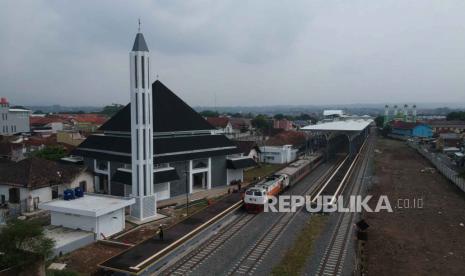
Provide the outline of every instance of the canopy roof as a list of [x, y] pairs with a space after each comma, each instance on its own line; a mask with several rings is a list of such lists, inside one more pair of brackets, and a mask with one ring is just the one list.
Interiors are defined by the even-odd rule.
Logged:
[[367, 127], [374, 121], [370, 119], [371, 120], [353, 120], [335, 121], [324, 123], [306, 126], [302, 128], [301, 129], [301, 130], [306, 131], [361, 131], [365, 129]]

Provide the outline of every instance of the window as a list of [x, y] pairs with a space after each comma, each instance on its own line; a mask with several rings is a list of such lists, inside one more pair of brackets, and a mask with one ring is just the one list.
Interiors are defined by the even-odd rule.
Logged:
[[9, 202], [12, 203], [20, 203], [20, 192], [19, 188], [10, 188], [9, 191]]
[[105, 161], [98, 161], [97, 163], [97, 167], [99, 170], [106, 171], [108, 169], [107, 164], [107, 162]]
[[146, 160], [146, 131], [147, 130], [143, 129], [143, 159]]
[[203, 168], [207, 168], [208, 167], [207, 163], [208, 165], [208, 160], [206, 159], [201, 159], [199, 160], [194, 160], [193, 167], [195, 169]]
[[150, 70], [149, 61], [149, 57], [147, 57], [147, 77], [148, 75], [147, 82], [147, 88], [150, 88]]
[[79, 183], [79, 187], [81, 188], [83, 192], [87, 192], [87, 182], [85, 181], [80, 181]]
[[139, 111], [138, 113], [139, 108], [138, 103], [138, 94], [136, 91], [135, 98], [136, 109], [135, 113], [136, 119], [136, 124], [138, 124], [138, 115]]
[[146, 181], [146, 166], [144, 163], [143, 168], [143, 179], [144, 183], [143, 181], [144, 185], [144, 195], [147, 195], [147, 193], [146, 189], [147, 185], [145, 185]]
[[138, 88], [138, 69], [137, 71], [138, 67], [137, 56], [134, 57], [135, 63], [135, 67], [134, 65], [135, 71], [135, 88]]
[[139, 160], [139, 129], [136, 129], [136, 159]]
[[146, 123], [146, 119], [145, 104], [146, 93], [142, 93], [142, 118], [143, 122], [142, 122], [144, 126]]
[[142, 88], [145, 88], [145, 67], [144, 56], [142, 56], [141, 59], [141, 68], [142, 78], [141, 82], [142, 84]]
[[52, 199], [57, 199], [59, 196], [58, 190], [58, 186], [52, 186], [51, 189], [52, 195]]

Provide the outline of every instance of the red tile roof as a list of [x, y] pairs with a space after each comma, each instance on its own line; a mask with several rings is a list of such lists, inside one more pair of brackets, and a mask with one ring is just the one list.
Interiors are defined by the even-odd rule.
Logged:
[[266, 145], [271, 146], [275, 146], [292, 145], [295, 147], [301, 146], [301, 145], [305, 144], [306, 138], [304, 133], [296, 131], [283, 131], [278, 134], [268, 139], [265, 143]]
[[229, 122], [229, 118], [225, 117], [207, 117], [206, 119], [208, 123], [209, 123], [213, 126], [217, 128], [225, 128]]
[[419, 125], [421, 125], [421, 123], [415, 122], [417, 123], [412, 122], [394, 121], [393, 120], [390, 124], [392, 128], [401, 129], [413, 129], [415, 127]]
[[46, 125], [50, 123], [59, 122], [64, 123], [69, 121], [63, 118], [56, 116], [49, 116], [43, 117], [31, 116], [30, 119], [30, 125], [33, 126], [41, 126]]

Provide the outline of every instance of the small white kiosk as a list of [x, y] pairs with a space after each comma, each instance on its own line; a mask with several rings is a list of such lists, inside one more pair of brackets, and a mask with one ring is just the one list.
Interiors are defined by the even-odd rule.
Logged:
[[124, 230], [125, 226], [125, 207], [129, 206], [135, 203], [135, 199], [131, 198], [125, 198], [104, 196], [90, 195], [87, 194], [82, 197], [71, 200], [55, 200], [39, 204], [39, 208], [51, 211], [51, 224], [57, 226], [88, 231], [95, 233], [95, 239], [103, 239]]

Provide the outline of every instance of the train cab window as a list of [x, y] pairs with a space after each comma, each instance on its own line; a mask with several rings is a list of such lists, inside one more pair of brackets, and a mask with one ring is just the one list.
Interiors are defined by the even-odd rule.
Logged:
[[248, 190], [247, 192], [246, 190], [246, 194], [249, 195], [253, 195], [253, 191]]
[[253, 195], [258, 196], [262, 196], [262, 192], [258, 191], [257, 191], [253, 193], [255, 194]]

